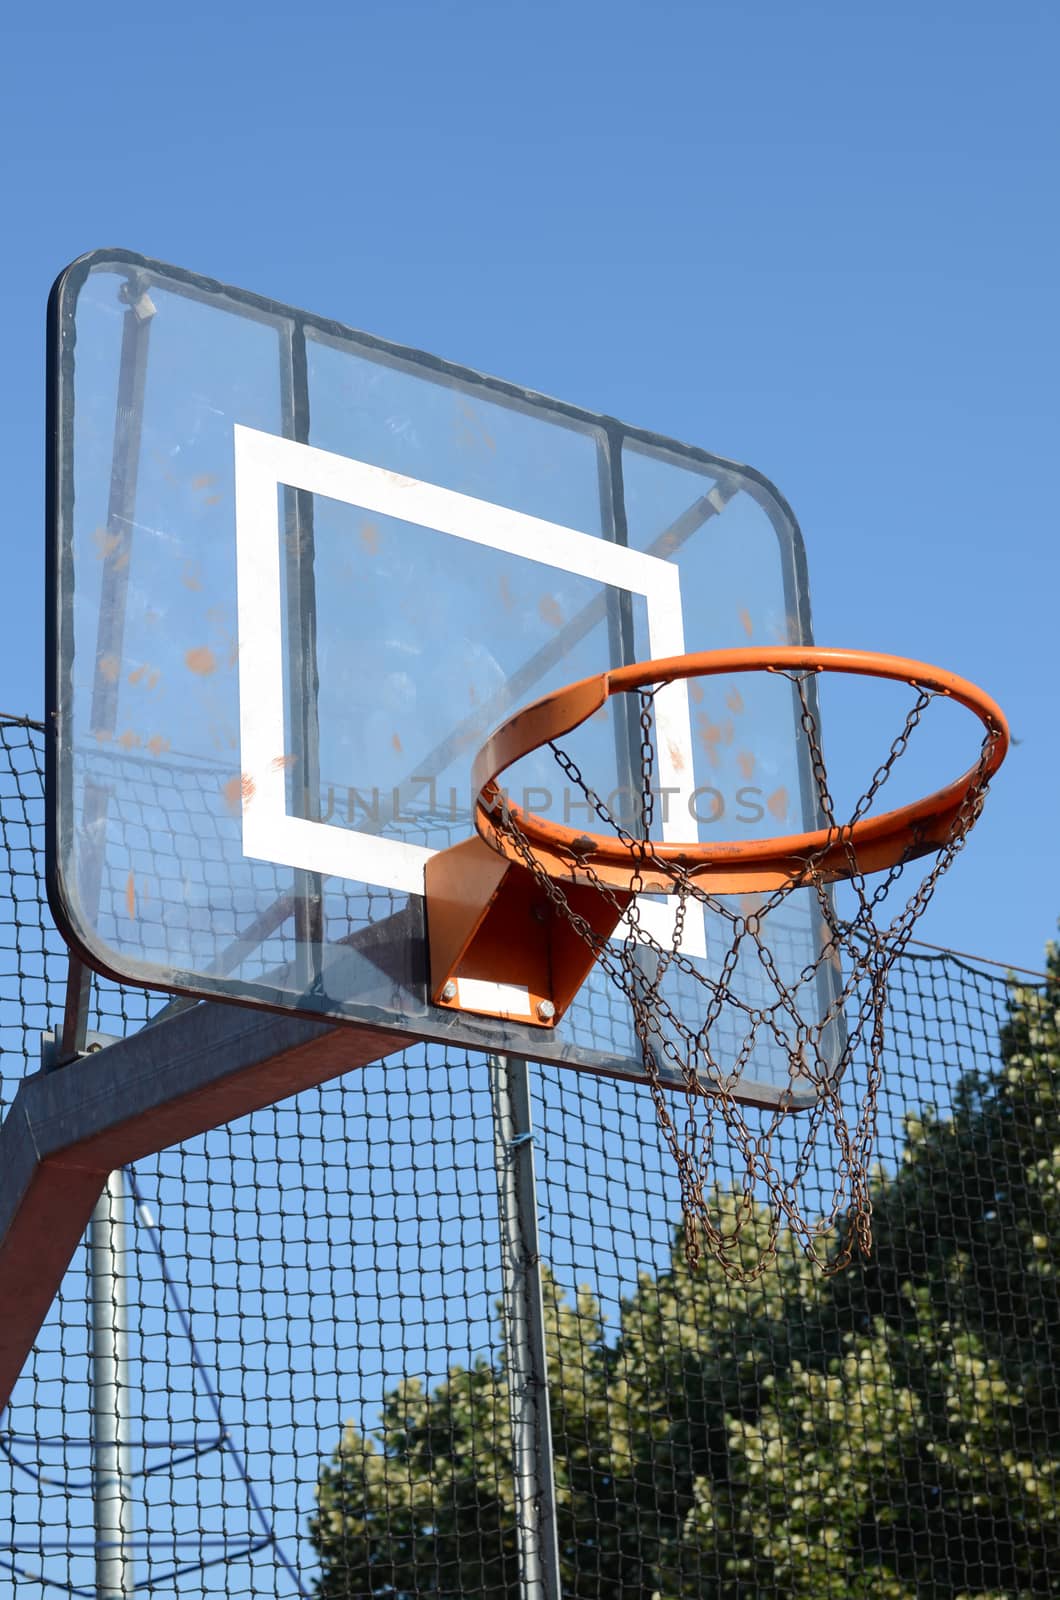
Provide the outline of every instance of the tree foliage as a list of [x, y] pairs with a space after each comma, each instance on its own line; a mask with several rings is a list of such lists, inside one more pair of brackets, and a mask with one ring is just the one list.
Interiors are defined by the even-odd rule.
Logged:
[[[792, 1251], [750, 1287], [735, 1285], [710, 1263], [691, 1276], [678, 1237], [666, 1271], [640, 1280], [611, 1336], [590, 1293], [571, 1299], [546, 1275], [551, 1394], [565, 1596], [583, 1600], [804, 1600], [910, 1600], [927, 1595], [956, 1600], [1022, 1600], [1057, 1592], [1060, 1570], [1060, 1130], [1060, 956], [1050, 947], [1047, 989], [1013, 987], [999, 1064], [993, 1074], [965, 1074], [945, 1119], [926, 1110], [907, 1119], [903, 1162], [896, 1174], [878, 1179], [874, 1203], [875, 1257], [860, 1269], [823, 1281]], [[348, 1426], [321, 1474], [311, 1537], [321, 1560], [320, 1600], [423, 1595], [515, 1600], [518, 1593], [504, 1364], [456, 1367], [430, 1392], [408, 1381], [388, 1395], [374, 1436]], [[763, 1214], [746, 1239], [756, 1255]]]

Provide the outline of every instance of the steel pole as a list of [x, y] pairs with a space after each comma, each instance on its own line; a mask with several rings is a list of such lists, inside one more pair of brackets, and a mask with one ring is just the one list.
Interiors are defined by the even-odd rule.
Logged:
[[128, 1428], [129, 1393], [127, 1269], [129, 1248], [126, 1188], [121, 1171], [112, 1172], [93, 1213], [89, 1234], [89, 1289], [92, 1324], [91, 1373], [92, 1439], [92, 1475], [95, 1535], [97, 1600], [130, 1600], [134, 1593], [132, 1550], [132, 1507]]
[[520, 1057], [490, 1056], [489, 1063], [501, 1234], [504, 1334], [506, 1346], [521, 1600], [561, 1600], [554, 1466], [552, 1445], [531, 1110], [527, 1062]]

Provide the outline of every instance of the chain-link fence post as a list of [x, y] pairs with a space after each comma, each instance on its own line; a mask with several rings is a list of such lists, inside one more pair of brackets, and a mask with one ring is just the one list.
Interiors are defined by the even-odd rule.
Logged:
[[489, 1057], [501, 1237], [505, 1342], [511, 1416], [513, 1472], [522, 1600], [561, 1600], [553, 1452], [552, 1446], [534, 1156], [527, 1062], [519, 1057]]
[[92, 1479], [95, 1534], [97, 1600], [130, 1600], [135, 1593], [132, 1554], [132, 1509], [128, 1427], [129, 1399], [127, 1263], [130, 1259], [126, 1215], [128, 1201], [122, 1172], [112, 1172], [93, 1214], [89, 1232], [89, 1289], [92, 1324], [91, 1371], [92, 1442]]

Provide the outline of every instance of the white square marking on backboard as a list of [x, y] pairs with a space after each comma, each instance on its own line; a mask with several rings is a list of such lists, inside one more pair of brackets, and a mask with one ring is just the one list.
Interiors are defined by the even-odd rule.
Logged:
[[[245, 856], [422, 896], [429, 848], [287, 814], [283, 754], [286, 748], [279, 503], [280, 485], [312, 493], [634, 593], [645, 598], [651, 655], [654, 659], [683, 654], [685, 646], [679, 575], [675, 564], [564, 526], [344, 456], [237, 424], [234, 429], [240, 732], [244, 798], [242, 843]], [[687, 802], [692, 790], [681, 775], [695, 772], [687, 685], [675, 682], [658, 691], [655, 700], [659, 784]], [[664, 903], [643, 903], [640, 916], [647, 932], [668, 943], [673, 917]], [[700, 916], [686, 925], [683, 947], [689, 956], [705, 955], [705, 933]], [[681, 842], [680, 804], [663, 820], [662, 839]]]

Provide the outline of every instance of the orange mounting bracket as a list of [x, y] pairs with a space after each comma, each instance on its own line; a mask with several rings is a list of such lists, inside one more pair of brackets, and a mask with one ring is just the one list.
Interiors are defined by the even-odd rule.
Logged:
[[[552, 1028], [563, 1015], [594, 966], [594, 951], [555, 907], [527, 866], [506, 859], [477, 835], [431, 857], [426, 866], [427, 919], [432, 1001], [438, 1006]], [[564, 882], [563, 892], [571, 909], [585, 920], [602, 941], [611, 936], [632, 896], [627, 890], [607, 898], [591, 885]]]

